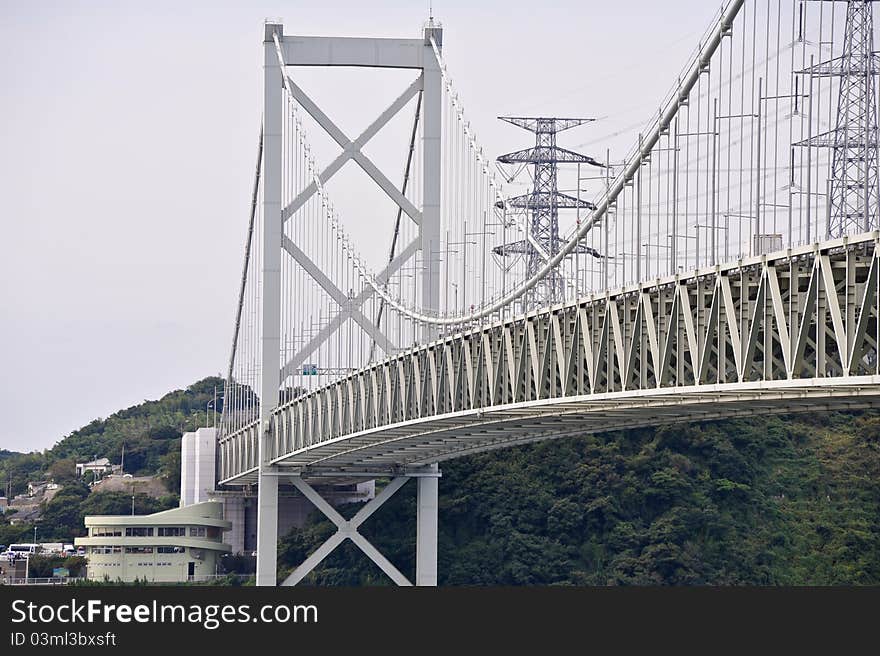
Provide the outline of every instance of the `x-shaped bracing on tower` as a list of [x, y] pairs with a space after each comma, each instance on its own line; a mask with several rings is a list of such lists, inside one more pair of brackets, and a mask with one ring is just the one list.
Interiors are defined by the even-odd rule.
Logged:
[[[361, 150], [422, 88], [424, 75], [419, 75], [397, 99], [393, 102], [353, 142], [289, 76], [287, 82], [295, 100], [333, 139], [343, 150], [321, 173], [319, 177], [322, 186], [350, 160], [354, 160], [362, 169], [416, 225], [421, 225], [422, 214]], [[341, 311], [288, 362], [282, 367], [282, 379], [292, 373], [349, 318], [360, 326], [385, 353], [392, 353], [396, 348], [390, 339], [360, 311], [360, 307], [374, 294], [368, 287], [352, 299], [336, 286], [305, 253], [285, 236], [282, 246], [294, 259], [327, 293], [340, 306]], [[384, 283], [420, 248], [420, 238], [416, 238], [376, 276], [379, 282]], [[312, 181], [282, 212], [282, 220], [286, 223], [317, 191], [317, 185]]]
[[310, 485], [297, 475], [291, 479], [292, 484], [328, 518], [336, 525], [337, 531], [288, 576], [282, 585], [289, 586], [296, 585], [326, 558], [340, 544], [349, 539], [399, 586], [412, 586], [412, 582], [402, 573], [363, 536], [358, 532], [358, 528], [405, 484], [411, 476], [400, 476], [393, 479], [377, 495], [355, 514], [352, 519], [347, 520], [337, 511]]

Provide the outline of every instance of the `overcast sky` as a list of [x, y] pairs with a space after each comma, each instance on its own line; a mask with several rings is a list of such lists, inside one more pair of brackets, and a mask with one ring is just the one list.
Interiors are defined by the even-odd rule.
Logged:
[[[3, 250], [0, 260], [0, 415], [0, 449], [42, 450], [89, 421], [225, 370], [231, 336], [261, 109], [262, 24], [266, 18], [282, 18], [287, 34], [416, 37], [429, 12], [427, 1], [228, 2], [0, 0], [0, 215]], [[528, 146], [528, 135], [496, 120], [500, 114], [608, 117], [561, 139], [566, 146], [621, 157], [635, 138], [635, 125], [647, 120], [685, 63], [720, 3], [697, 0], [607, 2], [603, 0], [553, 2], [436, 0], [433, 11], [444, 26], [444, 56], [480, 141], [491, 156]], [[338, 78], [319, 88], [322, 101], [337, 107], [340, 126], [353, 133], [366, 126], [404, 87], [375, 78], [366, 86], [340, 84]], [[359, 243], [361, 253], [388, 241], [384, 234], [376, 244]], [[315, 71], [308, 71], [313, 87], [322, 85]]]

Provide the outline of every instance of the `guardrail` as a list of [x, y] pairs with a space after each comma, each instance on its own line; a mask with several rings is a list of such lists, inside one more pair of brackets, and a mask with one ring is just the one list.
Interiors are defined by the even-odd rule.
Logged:
[[[106, 585], [171, 585], [194, 584], [212, 584], [223, 581], [240, 584], [245, 584], [255, 578], [255, 574], [218, 574], [214, 575], [201, 575], [189, 577], [184, 581], [144, 581], [133, 582], [107, 581]], [[0, 577], [0, 585], [73, 585], [103, 583], [99, 581], [92, 581], [84, 577], [31, 577], [27, 578], [11, 577]]]
[[80, 576], [76, 578], [70, 577], [30, 577], [26, 578], [10, 577], [0, 577], [0, 585], [59, 585], [76, 584], [88, 580]]

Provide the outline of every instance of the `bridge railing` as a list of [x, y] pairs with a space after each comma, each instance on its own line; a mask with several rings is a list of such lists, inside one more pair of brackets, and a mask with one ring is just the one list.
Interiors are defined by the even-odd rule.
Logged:
[[[684, 275], [660, 277], [650, 284], [634, 285], [449, 336], [389, 358], [284, 404], [273, 414], [271, 460], [364, 431], [403, 424], [409, 421], [502, 406], [528, 406], [534, 402], [624, 391], [635, 393], [673, 387], [735, 385], [757, 381], [768, 382], [878, 374], [878, 311], [878, 239], [876, 232], [701, 269]], [[225, 480], [256, 467], [257, 424], [221, 442]]]

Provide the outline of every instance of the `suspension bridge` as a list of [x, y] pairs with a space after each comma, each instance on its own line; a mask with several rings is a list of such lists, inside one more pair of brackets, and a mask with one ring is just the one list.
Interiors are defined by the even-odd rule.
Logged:
[[[511, 201], [493, 161], [480, 146], [443, 58], [443, 29], [431, 18], [418, 38], [309, 37], [285, 34], [282, 24], [265, 25], [263, 114], [241, 284], [217, 446], [217, 481], [227, 489], [257, 489], [257, 583], [275, 586], [279, 484], [296, 488], [337, 526], [338, 531], [283, 582], [295, 585], [343, 541], [349, 538], [397, 584], [437, 585], [438, 463], [469, 454], [583, 433], [768, 413], [880, 406], [880, 254], [876, 74], [871, 1], [730, 0], [721, 7], [690, 59], [620, 162], [594, 162], [600, 182], [590, 195], [569, 200], [576, 216], [562, 237], [548, 240], [532, 228], [548, 197]], [[360, 135], [347, 135], [297, 81], [303, 67], [372, 67], [410, 71], [411, 81]], [[357, 531], [361, 524], [412, 477], [418, 486], [415, 582], [411, 581]], [[346, 226], [376, 220], [370, 206], [344, 218], [327, 183], [352, 161], [394, 206], [387, 251], [365, 253]], [[399, 183], [368, 156], [367, 145], [393, 118], [411, 113]], [[382, 477], [392, 480], [349, 521], [341, 516], [314, 487]], [[312, 138], [323, 131], [339, 147], [336, 158], [320, 163]], [[555, 142], [527, 161], [556, 162]]]

